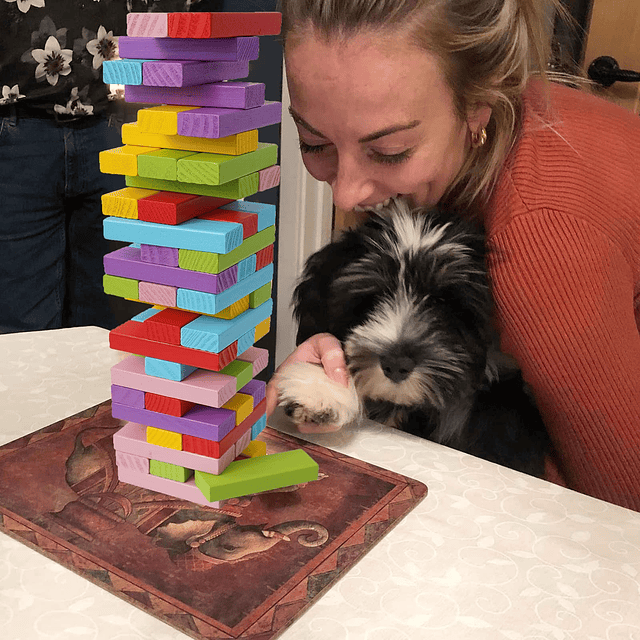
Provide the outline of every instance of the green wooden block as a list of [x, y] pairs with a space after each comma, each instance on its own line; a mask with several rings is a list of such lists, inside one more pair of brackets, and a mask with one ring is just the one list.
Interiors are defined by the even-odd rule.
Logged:
[[193, 471], [184, 467], [170, 463], [150, 459], [149, 473], [152, 475], [161, 477], [179, 482], [185, 482], [193, 475]]
[[138, 155], [137, 160], [138, 176], [148, 178], [153, 178], [174, 181], [178, 179], [178, 161], [189, 156], [197, 155], [190, 151], [184, 151], [172, 149], [161, 149]]
[[139, 291], [138, 287], [139, 283], [137, 280], [104, 274], [103, 277], [103, 287], [106, 294], [112, 295], [128, 299], [137, 300], [139, 299]]
[[196, 470], [194, 476], [195, 483], [208, 501], [222, 500], [270, 490], [316, 480], [318, 476], [319, 465], [302, 449], [296, 449], [279, 453], [236, 461], [232, 462], [221, 475], [216, 475]]
[[220, 185], [206, 185], [175, 181], [150, 178], [145, 178], [138, 176], [125, 176], [126, 186], [145, 188], [160, 191], [169, 191], [197, 195], [203, 195], [237, 200], [257, 193], [259, 189], [259, 173], [255, 172]]
[[249, 294], [249, 304], [250, 308], [255, 308], [266, 301], [271, 298], [272, 283], [270, 282]]
[[177, 162], [177, 180], [190, 183], [214, 185], [224, 184], [230, 181], [276, 164], [277, 160], [278, 148], [276, 144], [259, 143], [256, 151], [251, 152], [237, 156], [233, 156], [221, 154], [201, 153], [192, 155]]
[[248, 238], [239, 246], [225, 254], [220, 254], [184, 249], [179, 249], [179, 267], [188, 270], [216, 274], [230, 267], [275, 242], [275, 226], [271, 226]]
[[253, 377], [253, 363], [238, 360], [234, 360], [220, 371], [220, 373], [236, 377], [237, 381], [236, 391], [238, 391], [251, 381]]

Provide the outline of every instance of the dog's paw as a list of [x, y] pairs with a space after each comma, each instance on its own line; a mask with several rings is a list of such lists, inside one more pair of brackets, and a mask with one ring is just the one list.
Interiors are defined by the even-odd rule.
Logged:
[[341, 428], [357, 419], [361, 414], [360, 403], [353, 382], [346, 388], [330, 380], [321, 366], [305, 363], [297, 363], [284, 368], [277, 376], [277, 386], [281, 405], [286, 413], [296, 424], [313, 423], [323, 426], [332, 426]]

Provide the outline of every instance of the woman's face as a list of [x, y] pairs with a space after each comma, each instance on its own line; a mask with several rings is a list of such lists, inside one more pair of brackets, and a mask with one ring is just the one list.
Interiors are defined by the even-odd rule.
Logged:
[[346, 210], [378, 204], [398, 195], [410, 196], [414, 205], [436, 205], [460, 170], [470, 143], [470, 130], [476, 131], [486, 122], [478, 123], [476, 113], [463, 120], [454, 107], [453, 97], [435, 57], [402, 39], [365, 34], [352, 37], [344, 42], [323, 40], [310, 32], [304, 37], [298, 33], [286, 43], [286, 65], [292, 115], [298, 130], [304, 164], [312, 176], [331, 185], [336, 206]]

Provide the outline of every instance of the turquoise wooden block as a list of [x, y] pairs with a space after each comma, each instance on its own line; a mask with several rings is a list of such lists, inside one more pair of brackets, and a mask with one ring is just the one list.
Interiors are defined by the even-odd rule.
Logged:
[[221, 207], [223, 209], [234, 211], [242, 211], [257, 214], [258, 218], [258, 232], [263, 230], [271, 226], [275, 225], [276, 215], [276, 205], [255, 202], [238, 200]]
[[255, 341], [255, 329], [252, 329], [239, 338], [237, 342], [238, 354], [241, 354], [253, 345]]
[[102, 66], [103, 81], [107, 84], [142, 85], [143, 79], [143, 64], [147, 60], [133, 59], [124, 59], [120, 60], [104, 60]]
[[130, 219], [113, 217], [106, 217], [103, 223], [104, 235], [106, 239], [128, 242], [137, 242], [152, 245], [182, 249], [187, 249], [226, 254], [243, 243], [243, 229], [241, 224], [229, 222], [192, 219], [175, 226]]
[[149, 357], [145, 357], [145, 374], [151, 376], [179, 382], [186, 378], [198, 368], [192, 366]]
[[142, 322], [158, 313], [160, 309], [149, 308], [138, 314], [130, 319], [134, 321]]
[[254, 254], [243, 260], [238, 263], [238, 274], [237, 278], [239, 282], [252, 274], [256, 271], [257, 259], [256, 255]]
[[178, 288], [176, 302], [178, 308], [200, 313], [217, 314], [228, 307], [271, 281], [273, 277], [273, 264], [270, 264], [220, 293], [214, 294], [187, 289]]
[[258, 420], [252, 425], [251, 434], [251, 440], [254, 440], [266, 427], [267, 423], [266, 414]]
[[181, 328], [181, 345], [192, 348], [212, 353], [218, 353], [237, 340], [248, 331], [270, 316], [273, 308], [273, 302], [271, 299], [254, 309], [249, 309], [235, 318], [230, 320], [208, 316], [201, 316]]

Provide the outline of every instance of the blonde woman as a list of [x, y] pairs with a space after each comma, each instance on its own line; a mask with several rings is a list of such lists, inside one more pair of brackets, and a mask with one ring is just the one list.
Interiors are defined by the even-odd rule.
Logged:
[[[516, 358], [535, 396], [554, 447], [546, 466], [546, 478], [581, 492], [640, 511], [640, 119], [590, 94], [545, 79], [549, 19], [556, 1], [532, 0], [282, 0], [285, 51], [292, 115], [298, 129], [304, 163], [313, 177], [331, 184], [335, 206], [350, 211], [401, 195], [419, 205], [445, 204], [481, 219], [486, 230], [490, 273], [502, 350]], [[306, 340], [280, 367], [299, 361], [321, 363], [329, 377], [346, 385], [346, 365], [339, 341], [324, 333]], [[268, 412], [278, 403], [273, 380], [268, 389]]]

